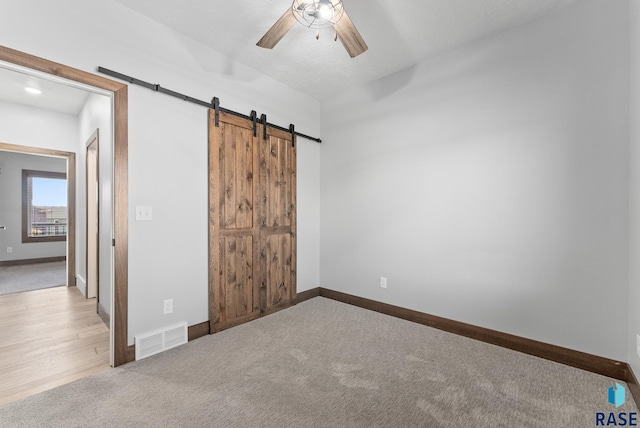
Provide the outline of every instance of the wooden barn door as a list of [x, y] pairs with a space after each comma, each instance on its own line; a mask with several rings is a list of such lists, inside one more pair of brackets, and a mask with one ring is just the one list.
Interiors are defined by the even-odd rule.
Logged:
[[289, 306], [295, 297], [295, 268], [296, 188], [295, 173], [296, 157], [290, 133], [268, 129], [265, 140], [263, 129], [256, 130], [252, 121], [221, 112], [216, 127], [214, 112], [210, 110], [209, 119], [209, 285], [210, 332], [215, 332], [256, 318], [260, 316]]
[[267, 128], [266, 139], [261, 137], [259, 132], [258, 155], [259, 160], [258, 201], [257, 206], [260, 237], [259, 255], [260, 271], [260, 305], [263, 315], [290, 306], [296, 295], [296, 151], [291, 134], [277, 129]]

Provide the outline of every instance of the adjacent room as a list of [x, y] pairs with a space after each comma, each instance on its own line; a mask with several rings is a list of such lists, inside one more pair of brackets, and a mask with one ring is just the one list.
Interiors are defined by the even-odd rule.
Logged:
[[[5, 236], [5, 242], [17, 242], [15, 247], [10, 244], [0, 257], [0, 262], [4, 268], [0, 273], [0, 295], [66, 285], [67, 276], [66, 271], [67, 197], [67, 159], [9, 152], [0, 152], [0, 167], [4, 167], [0, 195], [4, 209], [2, 215], [3, 235], [13, 234], [12, 240]], [[26, 210], [26, 221], [23, 223], [23, 209]], [[28, 198], [23, 201], [23, 193]]]
[[[65, 263], [64, 283], [13, 293], [76, 292], [102, 325], [75, 334], [80, 338], [101, 329], [109, 343], [85, 345], [85, 352], [108, 357], [99, 370], [78, 370], [64, 382], [48, 382], [46, 368], [37, 388], [1, 402], [0, 426], [471, 426], [574, 427], [637, 424], [640, 365], [640, 221], [640, 119], [640, 5], [634, 0], [419, 1], [363, 0], [254, 0], [231, 2], [124, 0], [0, 1], [0, 69], [85, 92], [83, 103], [71, 114], [0, 97], [0, 278], [8, 275], [6, 260], [41, 259], [29, 266]], [[4, 180], [62, 179], [66, 171], [69, 218], [65, 241], [14, 244]], [[35, 336], [39, 322], [9, 331], [8, 324], [24, 306], [12, 305], [0, 317], [0, 357], [18, 341], [29, 342], [42, 367], [53, 369], [61, 359], [43, 349], [57, 346]], [[0, 359], [0, 392], [14, 387], [28, 367], [11, 373], [14, 357]], [[33, 219], [56, 225], [55, 202], [34, 202]], [[68, 133], [63, 139], [45, 137], [55, 129]], [[44, 243], [48, 251], [19, 253]]]
[[0, 145], [0, 229], [3, 250], [0, 255], [0, 308], [3, 344], [0, 355], [4, 381], [0, 390], [0, 403], [11, 402], [106, 369], [110, 366], [111, 223], [109, 194], [99, 190], [103, 187], [110, 188], [110, 142], [103, 142], [102, 163], [99, 154], [99, 127], [103, 127], [103, 137], [109, 140], [111, 116], [110, 98], [49, 77], [24, 72], [15, 68], [1, 68], [0, 73], [0, 110], [4, 120]]

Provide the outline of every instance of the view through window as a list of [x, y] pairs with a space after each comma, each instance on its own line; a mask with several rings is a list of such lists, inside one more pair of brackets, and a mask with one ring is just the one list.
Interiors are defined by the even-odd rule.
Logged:
[[68, 212], [67, 205], [67, 183], [66, 174], [51, 172], [23, 170], [23, 242], [66, 241]]

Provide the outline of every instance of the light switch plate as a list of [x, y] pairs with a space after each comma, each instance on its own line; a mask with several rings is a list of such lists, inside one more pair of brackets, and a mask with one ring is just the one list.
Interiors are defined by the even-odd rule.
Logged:
[[136, 206], [135, 211], [135, 217], [136, 221], [151, 221], [152, 219], [152, 207], [146, 206]]

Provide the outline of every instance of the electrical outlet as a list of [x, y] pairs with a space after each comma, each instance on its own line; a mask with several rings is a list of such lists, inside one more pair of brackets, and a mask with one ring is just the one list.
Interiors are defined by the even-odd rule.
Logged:
[[163, 312], [164, 315], [169, 314], [173, 312], [173, 299], [166, 299], [165, 301], [164, 299]]
[[7, 247], [7, 253], [11, 253], [13, 252], [13, 248], [11, 247]]
[[380, 277], [380, 287], [386, 289], [387, 287], [387, 278], [385, 277]]

